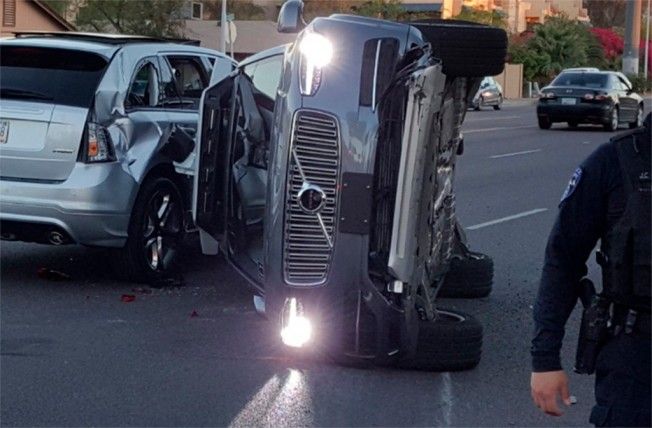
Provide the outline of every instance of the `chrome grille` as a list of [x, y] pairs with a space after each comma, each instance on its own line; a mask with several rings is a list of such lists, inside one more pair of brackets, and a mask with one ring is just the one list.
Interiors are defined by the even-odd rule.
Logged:
[[[337, 211], [337, 189], [340, 165], [338, 124], [335, 118], [319, 112], [301, 110], [295, 116], [288, 169], [285, 222], [285, 239], [284, 256], [285, 282], [295, 285], [314, 285], [322, 283], [326, 280], [331, 258]], [[305, 182], [321, 187], [326, 196], [326, 203], [318, 214], [309, 214], [303, 211], [299, 205], [297, 196]]]

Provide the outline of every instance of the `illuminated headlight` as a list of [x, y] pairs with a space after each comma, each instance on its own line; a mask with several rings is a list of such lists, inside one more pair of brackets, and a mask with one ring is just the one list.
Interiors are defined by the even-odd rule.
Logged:
[[485, 97], [488, 97], [492, 95], [491, 92], [486, 91], [488, 92], [483, 92], [483, 94], [481, 94]]
[[330, 41], [325, 37], [312, 31], [304, 35], [300, 42], [299, 47], [301, 55], [301, 94], [310, 96], [315, 94], [321, 83], [323, 70], [331, 61], [333, 54], [333, 47]]
[[298, 348], [302, 347], [310, 341], [312, 337], [312, 326], [309, 320], [305, 316], [301, 303], [295, 298], [286, 299], [282, 314], [281, 323], [281, 337], [283, 342], [286, 346]]

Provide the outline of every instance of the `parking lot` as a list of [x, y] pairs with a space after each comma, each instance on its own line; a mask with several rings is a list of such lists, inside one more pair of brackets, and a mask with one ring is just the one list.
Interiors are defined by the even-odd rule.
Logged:
[[[494, 291], [487, 299], [444, 301], [441, 306], [460, 309], [478, 316], [486, 329], [482, 363], [474, 370], [456, 373], [430, 373], [380, 369], [353, 369], [318, 361], [295, 361], [284, 356], [271, 324], [256, 314], [245, 281], [220, 258], [201, 255], [197, 239], [190, 239], [183, 254], [183, 280], [159, 289], [115, 280], [107, 251], [74, 246], [58, 247], [1, 242], [1, 419], [4, 426], [120, 426], [215, 426], [230, 425], [305, 426], [388, 426], [421, 425], [456, 426], [586, 426], [592, 400], [592, 378], [571, 374], [571, 389], [579, 402], [558, 419], [545, 418], [529, 401], [529, 344], [531, 332], [531, 309], [542, 264], [543, 251], [561, 193], [577, 164], [609, 136], [601, 127], [582, 127], [571, 131], [557, 123], [549, 132], [537, 129], [533, 104], [513, 103], [498, 111], [469, 112], [465, 125], [465, 152], [459, 161], [456, 181], [458, 212], [472, 248], [493, 256], [495, 263]], [[563, 364], [571, 368], [578, 321], [577, 310], [566, 338]], [[71, 278], [57, 281], [38, 274], [41, 267], [61, 271]], [[594, 280], [598, 271], [593, 261], [589, 270]]]

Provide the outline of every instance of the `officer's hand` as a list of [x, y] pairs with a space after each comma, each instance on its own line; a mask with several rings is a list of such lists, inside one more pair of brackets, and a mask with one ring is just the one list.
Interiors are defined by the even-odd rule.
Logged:
[[544, 372], [533, 372], [531, 378], [531, 393], [534, 403], [543, 411], [549, 415], [556, 416], [560, 416], [564, 413], [559, 409], [557, 399], [559, 396], [566, 406], [570, 406], [571, 402], [568, 384], [569, 384], [567, 376], [563, 370], [558, 371]]

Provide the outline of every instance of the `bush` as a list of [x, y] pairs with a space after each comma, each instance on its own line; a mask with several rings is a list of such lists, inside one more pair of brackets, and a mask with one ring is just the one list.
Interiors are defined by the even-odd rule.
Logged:
[[627, 77], [631, 82], [633, 86], [634, 91], [640, 94], [647, 92], [652, 91], [652, 79], [648, 76], [647, 78], [641, 74], [642, 75], [631, 75]]
[[599, 41], [586, 26], [562, 15], [548, 18], [545, 23], [536, 27], [532, 36], [524, 43], [510, 46], [509, 54], [513, 62], [524, 64], [524, 76], [526, 80], [535, 81], [542, 83], [548, 82], [562, 70], [566, 68], [591, 66], [602, 68], [608, 67], [603, 48]]

